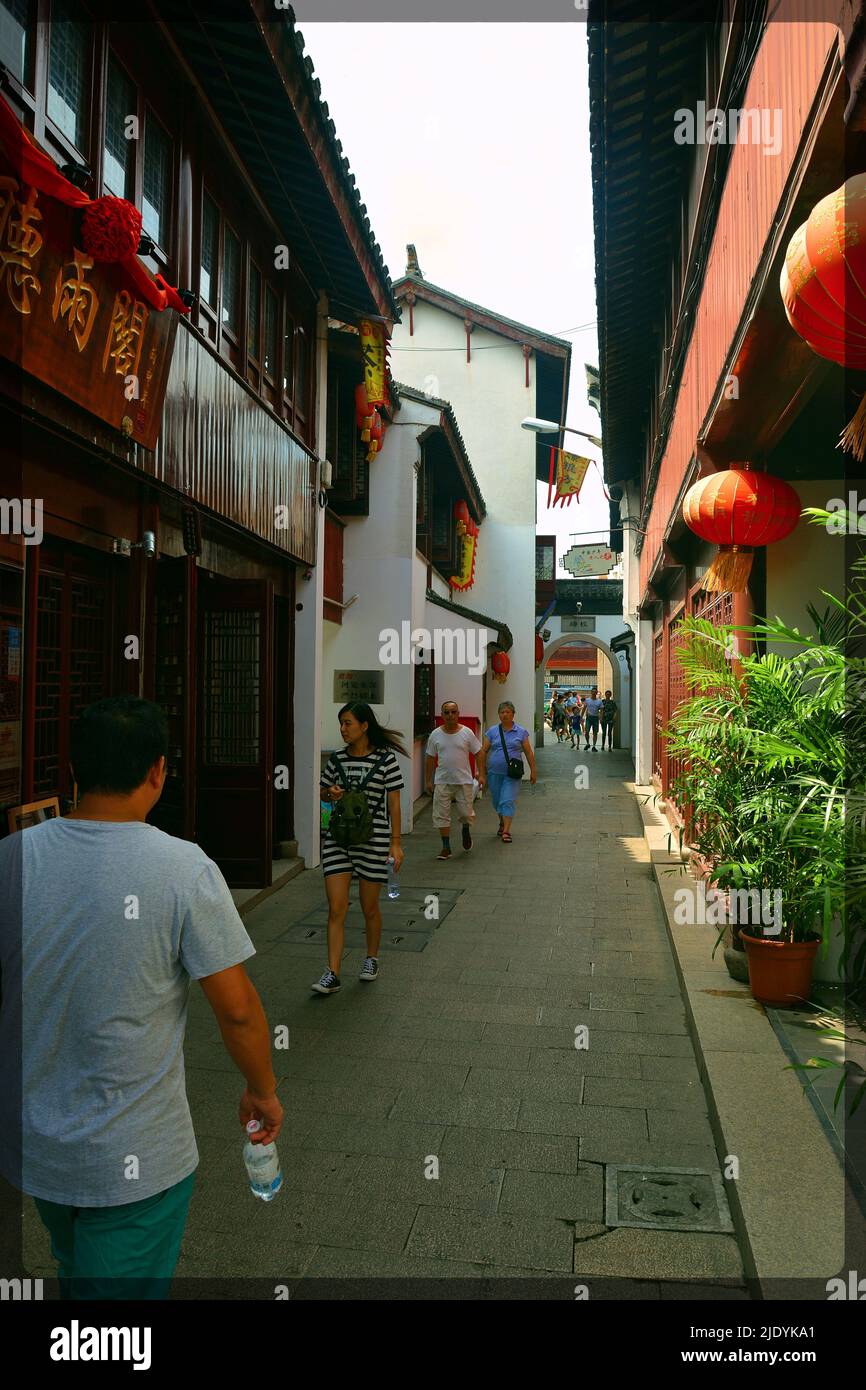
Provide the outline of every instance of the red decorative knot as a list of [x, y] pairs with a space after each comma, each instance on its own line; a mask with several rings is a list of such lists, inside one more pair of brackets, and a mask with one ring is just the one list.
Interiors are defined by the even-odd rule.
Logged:
[[124, 261], [136, 253], [141, 236], [142, 220], [141, 212], [128, 200], [110, 195], [106, 195], [95, 200], [86, 207], [82, 216], [81, 232], [83, 247], [96, 261], [109, 262]]

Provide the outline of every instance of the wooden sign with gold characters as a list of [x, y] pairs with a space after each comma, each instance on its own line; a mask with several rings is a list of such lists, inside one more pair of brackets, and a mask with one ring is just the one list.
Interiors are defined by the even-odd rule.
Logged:
[[119, 266], [95, 261], [77, 242], [80, 217], [78, 210], [22, 183], [6, 166], [0, 164], [0, 354], [145, 447], [153, 450], [158, 438], [177, 322], [177, 314], [157, 311], [141, 299]]

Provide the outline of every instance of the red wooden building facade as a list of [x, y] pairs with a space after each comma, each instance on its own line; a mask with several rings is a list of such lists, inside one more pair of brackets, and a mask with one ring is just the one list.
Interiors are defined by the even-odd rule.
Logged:
[[[77, 713], [94, 699], [126, 690], [160, 702], [170, 723], [169, 773], [153, 821], [170, 832], [197, 839], [236, 885], [267, 885], [278, 844], [293, 837], [295, 575], [316, 563], [319, 482], [316, 330], [329, 303], [345, 313], [393, 314], [390, 284], [290, 16], [253, 2], [226, 21], [215, 6], [155, 9], [148, 24], [107, 23], [81, 5], [3, 2], [4, 97], [43, 150], [93, 197], [109, 192], [137, 204], [152, 245], [143, 264], [190, 293], [191, 313], [176, 320], [157, 447], [146, 449], [63, 391], [68, 333], [48, 345], [39, 379], [21, 366], [29, 321], [0, 351], [0, 493], [6, 498], [40, 499], [44, 533], [42, 544], [25, 544], [5, 526], [0, 544], [0, 807], [56, 795], [65, 810], [73, 794], [68, 767], [69, 728]], [[112, 288], [109, 271], [90, 272], [95, 294]]]
[[[730, 5], [712, 22], [686, 3], [664, 23], [617, 24], [615, 7], [589, 6], [590, 89], [597, 100], [592, 118], [595, 233], [598, 263], [601, 396], [606, 477], [625, 489], [626, 543], [635, 580], [632, 615], [651, 650], [651, 689], [641, 688], [641, 703], [652, 702], [651, 732], [637, 773], [666, 791], [680, 768], [666, 750], [665, 726], [689, 691], [677, 656], [679, 628], [688, 613], [718, 624], [748, 624], [777, 606], [787, 586], [774, 555], [758, 549], [746, 593], [707, 593], [701, 584], [717, 548], [698, 539], [682, 522], [682, 498], [697, 478], [744, 460], [797, 486], [840, 476], [843, 466], [833, 449], [845, 417], [841, 379], [789, 329], [781, 303], [778, 279], [789, 239], [816, 202], [863, 162], [862, 122], [845, 113], [850, 94], [840, 34], [830, 15], [807, 22], [793, 3], [744, 21]], [[773, 148], [742, 135], [732, 142], [675, 144], [672, 131], [679, 112], [696, 112], [705, 109], [765, 112], [774, 125]], [[629, 96], [639, 91], [648, 116], [642, 125], [629, 120]]]

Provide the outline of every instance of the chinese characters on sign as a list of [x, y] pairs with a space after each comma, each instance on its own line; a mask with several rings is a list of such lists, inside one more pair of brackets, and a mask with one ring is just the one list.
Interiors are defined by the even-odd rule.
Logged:
[[110, 326], [102, 361], [102, 370], [106, 371], [110, 360], [113, 364], [114, 372], [125, 377], [137, 374], [142, 344], [142, 333], [147, 324], [149, 310], [141, 301], [133, 299], [127, 291], [119, 291], [115, 297]]
[[558, 449], [556, 465], [556, 490], [553, 503], [560, 502], [564, 505], [570, 504], [571, 498], [579, 495], [591, 459], [572, 454]]
[[571, 547], [562, 558], [562, 564], [568, 573], [576, 577], [607, 577], [617, 562], [617, 558], [609, 548], [601, 544], [595, 545], [576, 545]]
[[[67, 327], [73, 335], [79, 352], [85, 349], [89, 340], [99, 306], [99, 302], [94, 287], [86, 282], [86, 273], [93, 268], [93, 260], [75, 248], [72, 262], [58, 269], [55, 286], [55, 293], [52, 309], [52, 319], [56, 323], [59, 316], [67, 319]], [[64, 275], [65, 270], [71, 273]]]
[[0, 170], [0, 354], [150, 450], [156, 446], [177, 321], [175, 313], [153, 311], [127, 287], [119, 267], [99, 263], [75, 244], [78, 224], [76, 210], [24, 184]]
[[370, 407], [385, 404], [385, 337], [383, 325], [365, 319], [360, 322], [359, 332], [364, 370], [367, 401]]
[[0, 284], [5, 285], [12, 305], [20, 314], [29, 314], [31, 310], [30, 291], [41, 294], [41, 284], [33, 270], [32, 262], [42, 248], [44, 238], [32, 223], [43, 220], [37, 205], [37, 190], [28, 189], [26, 198], [18, 198], [19, 186], [16, 179], [0, 176]]
[[384, 695], [384, 672], [380, 670], [334, 671], [333, 700], [341, 705], [355, 701], [361, 701], [371, 704], [382, 704]]

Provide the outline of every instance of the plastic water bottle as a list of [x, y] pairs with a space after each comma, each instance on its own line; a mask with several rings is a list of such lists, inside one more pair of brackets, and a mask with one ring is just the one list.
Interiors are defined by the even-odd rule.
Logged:
[[398, 875], [395, 866], [395, 861], [393, 857], [389, 857], [388, 862], [388, 871], [387, 894], [388, 898], [393, 900], [399, 898], [400, 894], [400, 889]]
[[[282, 1185], [282, 1175], [275, 1143], [255, 1144], [248, 1138], [244, 1146], [243, 1155], [251, 1190], [254, 1196], [268, 1202], [274, 1199]], [[246, 1125], [247, 1134], [251, 1135], [260, 1131], [262, 1127], [261, 1122], [253, 1118]]]

